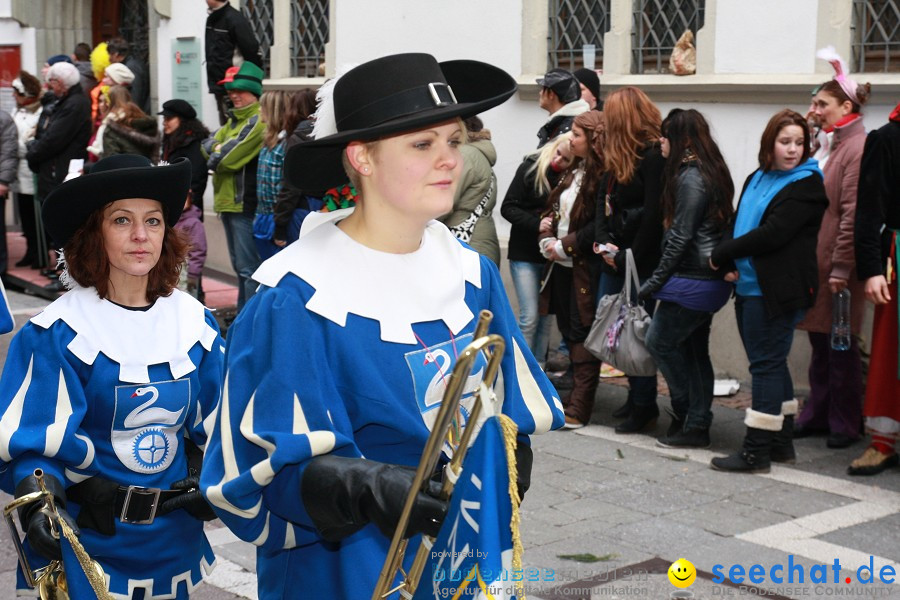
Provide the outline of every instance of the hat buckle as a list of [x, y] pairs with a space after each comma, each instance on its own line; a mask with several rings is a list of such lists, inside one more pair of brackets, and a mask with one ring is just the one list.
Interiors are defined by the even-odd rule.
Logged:
[[[440, 107], [454, 105], [458, 103], [452, 89], [448, 84], [441, 82], [431, 82], [427, 86], [436, 107]], [[449, 95], [449, 100], [442, 100], [437, 86], [440, 86], [440, 89], [445, 90]]]

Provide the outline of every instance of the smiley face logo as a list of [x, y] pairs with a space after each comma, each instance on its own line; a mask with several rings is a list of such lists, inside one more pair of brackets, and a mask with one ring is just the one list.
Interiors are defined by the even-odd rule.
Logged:
[[672, 564], [668, 570], [668, 577], [673, 586], [680, 588], [686, 588], [693, 584], [696, 578], [696, 570], [693, 564], [684, 558], [680, 558]]

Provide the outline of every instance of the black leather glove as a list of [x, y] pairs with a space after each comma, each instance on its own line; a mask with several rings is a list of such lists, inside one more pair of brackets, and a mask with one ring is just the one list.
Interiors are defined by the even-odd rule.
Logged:
[[[413, 468], [356, 458], [347, 458], [328, 455], [313, 458], [305, 468], [301, 484], [301, 497], [307, 512], [322, 537], [327, 541], [336, 542], [354, 533], [369, 523], [374, 523], [386, 537], [392, 538], [415, 475]], [[441, 485], [430, 480], [427, 493], [419, 493], [411, 514], [405, 536], [410, 537], [419, 533], [435, 537], [448, 510], [448, 502], [438, 499]]]
[[157, 515], [163, 515], [181, 509], [186, 510], [190, 515], [199, 520], [204, 521], [214, 520], [217, 516], [200, 491], [199, 475], [193, 475], [172, 484], [171, 488], [177, 490], [185, 490], [185, 493], [163, 502], [157, 510]]
[[[18, 509], [20, 521], [30, 547], [41, 556], [49, 560], [58, 560], [62, 558], [59, 539], [53, 537], [50, 527], [50, 518], [40, 510], [44, 507], [44, 502], [35, 502]], [[65, 520], [77, 536], [80, 532], [74, 520], [65, 510], [66, 500], [65, 489], [61, 482], [51, 475], [45, 474], [43, 478], [45, 487], [53, 494], [57, 510], [61, 518]], [[31, 475], [17, 484], [15, 491], [16, 498], [41, 490], [35, 477]]]
[[531, 448], [523, 440], [518, 440], [515, 452], [517, 471], [517, 485], [520, 502], [523, 498], [530, 486], [533, 461], [533, 454]]

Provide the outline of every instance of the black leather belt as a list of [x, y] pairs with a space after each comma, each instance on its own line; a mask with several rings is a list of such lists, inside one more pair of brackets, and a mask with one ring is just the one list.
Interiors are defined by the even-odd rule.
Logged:
[[186, 492], [182, 490], [162, 490], [158, 488], [148, 488], [137, 486], [119, 486], [116, 493], [115, 504], [115, 513], [121, 522], [133, 524], [152, 524], [159, 506], [164, 502]]

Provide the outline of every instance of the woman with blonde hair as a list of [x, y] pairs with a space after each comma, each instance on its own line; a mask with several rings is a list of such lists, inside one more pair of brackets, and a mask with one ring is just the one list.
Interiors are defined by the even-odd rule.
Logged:
[[540, 222], [546, 207], [549, 194], [572, 163], [573, 157], [569, 143], [570, 132], [556, 137], [537, 151], [526, 156], [518, 167], [501, 206], [501, 215], [511, 223], [508, 250], [509, 266], [519, 305], [518, 324], [532, 352], [542, 365], [545, 361], [549, 339], [550, 316], [539, 314], [538, 299], [541, 286], [541, 273], [546, 261], [542, 255], [537, 243]]
[[[563, 416], [559, 401], [518, 330], [496, 265], [459, 241], [436, 218], [450, 210], [462, 169], [463, 118], [499, 105], [515, 92], [515, 80], [494, 66], [470, 60], [439, 63], [428, 54], [402, 54], [379, 58], [355, 67], [337, 79], [316, 115], [316, 139], [295, 145], [286, 155], [285, 170], [299, 189], [330, 189], [351, 179], [360, 194], [354, 208], [308, 214], [298, 240], [262, 264], [252, 277], [262, 285], [229, 329], [224, 396], [205, 455], [201, 487], [228, 527], [243, 539], [258, 545], [259, 600], [314, 598], [357, 599], [373, 591], [414, 474], [407, 467], [418, 463], [456, 355], [471, 342], [480, 309], [493, 311], [490, 331], [507, 338], [497, 390], [503, 409], [518, 425], [517, 462], [523, 494], [531, 468], [528, 436], [562, 426]], [[425, 492], [415, 495], [406, 534], [415, 548], [418, 533], [437, 534], [446, 506]], [[466, 385], [480, 386], [481, 358]], [[468, 415], [468, 396], [460, 409]]]
[[550, 261], [546, 269], [540, 303], [541, 312], [555, 314], [559, 329], [568, 348], [573, 372], [573, 387], [565, 404], [565, 429], [582, 428], [589, 422], [597, 386], [600, 363], [584, 346], [584, 341], [589, 333], [595, 312], [596, 282], [596, 257], [593, 252], [594, 222], [603, 173], [603, 150], [604, 114], [599, 111], [588, 111], [575, 117], [570, 134], [570, 147], [576, 161], [564, 175], [561, 182], [550, 195], [548, 206], [549, 215], [540, 220], [539, 246], [544, 257]]
[[290, 99], [296, 92], [281, 90], [272, 90], [264, 93], [260, 99], [260, 118], [266, 125], [262, 148], [259, 155], [257, 171], [257, 193], [258, 201], [253, 226], [254, 238], [261, 260], [266, 260], [282, 248], [273, 242], [275, 231], [274, 208], [280, 191], [287, 136], [295, 129], [302, 117], [296, 110], [296, 104]]
[[[644, 281], [652, 275], [660, 261], [663, 230], [661, 199], [665, 161], [660, 150], [661, 113], [654, 103], [638, 88], [629, 86], [618, 90], [608, 96], [604, 105], [607, 126], [604, 150], [604, 165], [607, 173], [596, 220], [597, 251], [604, 259], [599, 289], [601, 296], [620, 293], [624, 285], [626, 250], [630, 249], [634, 257], [640, 281]], [[656, 376], [630, 376], [627, 403], [614, 412], [613, 416], [627, 419], [615, 428], [617, 433], [636, 433], [655, 423], [659, 413], [656, 401]], [[652, 314], [653, 306], [649, 303], [645, 308]]]

